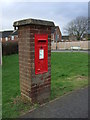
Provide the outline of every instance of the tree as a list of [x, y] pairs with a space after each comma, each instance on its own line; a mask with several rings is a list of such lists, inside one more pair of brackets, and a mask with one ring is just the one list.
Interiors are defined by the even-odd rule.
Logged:
[[84, 34], [87, 34], [88, 26], [88, 19], [86, 17], [80, 16], [78, 17], [67, 24], [67, 25], [64, 29], [66, 34], [67, 32], [69, 36], [73, 36], [76, 37], [77, 40], [81, 40], [82, 39]]

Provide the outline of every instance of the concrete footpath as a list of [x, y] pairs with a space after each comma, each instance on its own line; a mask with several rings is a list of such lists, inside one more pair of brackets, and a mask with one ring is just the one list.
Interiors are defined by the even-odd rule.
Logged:
[[88, 88], [86, 87], [87, 88], [83, 88], [70, 93], [59, 98], [51, 102], [44, 104], [46, 105], [41, 106], [33, 111], [29, 113], [28, 113], [21, 117], [22, 118], [88, 118]]
[[51, 50], [51, 52], [77, 52], [86, 53], [90, 53], [90, 50]]

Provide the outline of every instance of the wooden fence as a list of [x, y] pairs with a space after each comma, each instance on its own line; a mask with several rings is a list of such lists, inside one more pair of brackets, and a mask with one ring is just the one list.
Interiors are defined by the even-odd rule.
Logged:
[[[62, 50], [68, 49], [69, 50], [73, 47], [78, 47], [83, 50], [87, 50], [90, 49], [89, 47], [90, 41], [74, 41], [70, 42], [58, 42], [57, 45], [57, 49]], [[51, 49], [54, 50], [56, 49], [56, 43], [55, 42], [51, 44]]]

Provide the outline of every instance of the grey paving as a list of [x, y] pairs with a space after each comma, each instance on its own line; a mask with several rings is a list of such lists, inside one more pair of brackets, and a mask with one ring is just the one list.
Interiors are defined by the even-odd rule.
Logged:
[[90, 50], [51, 50], [51, 52], [80, 52], [89, 53], [90, 55]]
[[88, 88], [83, 88], [68, 94], [63, 96], [64, 97], [61, 97], [51, 102], [46, 104], [46, 105], [40, 107], [29, 113], [28, 113], [21, 117], [22, 118], [88, 118]]

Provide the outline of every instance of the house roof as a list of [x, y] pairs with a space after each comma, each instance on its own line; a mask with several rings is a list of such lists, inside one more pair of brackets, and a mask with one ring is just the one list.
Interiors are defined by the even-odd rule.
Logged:
[[0, 31], [0, 38], [2, 38], [2, 33]]
[[52, 33], [54, 33], [56, 28], [59, 28], [59, 26], [54, 26], [56, 27], [52, 27], [51, 32]]
[[13, 36], [18, 35], [18, 30], [14, 30], [11, 34], [10, 36]]
[[1, 31], [0, 34], [0, 38], [4, 38], [9, 36], [9, 34], [10, 36], [13, 31], [12, 30], [10, 31]]
[[55, 31], [55, 27], [53, 27], [52, 26], [51, 33], [54, 33]]

